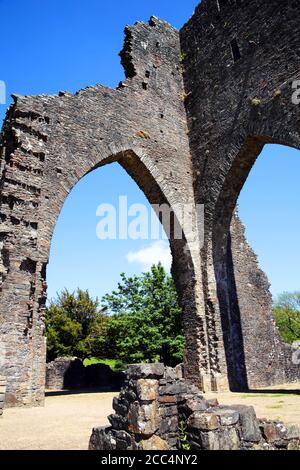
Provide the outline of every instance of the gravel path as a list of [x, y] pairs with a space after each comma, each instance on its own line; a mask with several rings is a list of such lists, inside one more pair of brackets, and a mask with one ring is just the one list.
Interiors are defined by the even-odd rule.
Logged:
[[0, 418], [0, 450], [6, 450], [85, 450], [88, 448], [88, 444], [91, 433], [93, 427], [108, 424], [107, 417], [112, 411], [112, 400], [116, 393], [80, 393], [45, 397], [45, 407], [33, 408], [29, 409], [25, 408], [6, 409], [2, 418]]
[[267, 387], [262, 390], [258, 389], [253, 393], [233, 393], [229, 392], [221, 393], [209, 393], [204, 396], [208, 398], [217, 398], [220, 404], [228, 405], [239, 404], [244, 404], [250, 406], [254, 406], [258, 418], [265, 418], [273, 420], [281, 420], [288, 424], [298, 424], [300, 427], [300, 382], [292, 384], [286, 384], [281, 386]]
[[[108, 424], [107, 417], [112, 411], [112, 400], [116, 393], [79, 393], [77, 394], [65, 394], [46, 397], [44, 408], [20, 409], [21, 408], [6, 409], [3, 416], [0, 420], [0, 450], [30, 450], [76, 450], [87, 449], [91, 431], [94, 426], [102, 426]], [[263, 390], [258, 390], [254, 393], [214, 393], [206, 394], [205, 398], [217, 398], [220, 404], [238, 404], [253, 405], [259, 418], [280, 419], [288, 424], [295, 423], [300, 425], [300, 383], [289, 385], [285, 385]]]

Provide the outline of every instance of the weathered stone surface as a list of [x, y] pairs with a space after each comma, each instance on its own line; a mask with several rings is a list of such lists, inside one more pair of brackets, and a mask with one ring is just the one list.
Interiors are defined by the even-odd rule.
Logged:
[[2, 416], [4, 407], [5, 400], [6, 388], [6, 381], [4, 377], [0, 376], [0, 417]]
[[127, 418], [128, 417], [121, 416], [116, 414], [112, 414], [108, 416], [108, 419], [113, 429], [118, 430], [126, 430], [128, 425]]
[[287, 450], [296, 451], [296, 450], [299, 451], [300, 449], [300, 441], [298, 440], [292, 440], [288, 443], [287, 448]]
[[52, 362], [48, 363], [46, 367], [46, 388], [50, 390], [56, 390], [71, 389], [82, 388], [86, 385], [85, 380], [85, 368], [81, 360], [77, 358], [65, 358], [61, 357], [56, 359]]
[[150, 379], [139, 379], [137, 382], [137, 393], [140, 400], [145, 401], [153, 401], [157, 398], [158, 392], [158, 388], [159, 384], [158, 380]]
[[162, 364], [156, 363], [158, 364], [138, 364], [128, 365], [126, 371], [127, 375], [131, 376], [133, 378], [137, 378], [158, 379], [163, 377], [164, 373], [164, 365]]
[[114, 397], [113, 400], [113, 408], [117, 414], [121, 415], [122, 416], [126, 416], [128, 412], [129, 406], [129, 402], [123, 396], [122, 398]]
[[163, 418], [172, 416], [177, 415], [178, 415], [178, 409], [176, 405], [174, 407], [174, 405], [172, 406], [160, 406], [159, 409], [159, 415]]
[[160, 435], [165, 435], [170, 433], [174, 433], [178, 432], [178, 417], [177, 415], [173, 415], [171, 416], [165, 416], [165, 417], [161, 419], [160, 423], [159, 430]]
[[179, 395], [187, 393], [188, 387], [187, 389], [187, 384], [182, 380], [178, 381], [174, 381], [173, 383], [162, 386], [159, 387], [159, 393], [161, 396], [166, 395]]
[[116, 449], [121, 451], [122, 450], [133, 450], [133, 440], [132, 436], [128, 433], [124, 431], [120, 430], [115, 432]]
[[[201, 450], [221, 450], [218, 432], [214, 432], [211, 431], [207, 432], [200, 432], [199, 441], [193, 441], [196, 442], [200, 446]], [[196, 451], [197, 447], [196, 448], [194, 447]]]
[[194, 428], [205, 431], [210, 431], [218, 429], [220, 425], [219, 420], [217, 415], [212, 413], [194, 412], [188, 419], [187, 423], [189, 427]]
[[[93, 169], [114, 162], [120, 163], [136, 182], [152, 204], [168, 204], [178, 215], [183, 234], [181, 240], [170, 234], [170, 243], [173, 256], [173, 275], [181, 301], [186, 342], [184, 376], [206, 391], [227, 388], [239, 390], [300, 379], [300, 367], [292, 362], [293, 348], [281, 342], [272, 314], [272, 301], [267, 278], [259, 268], [256, 257], [245, 239], [244, 229], [235, 212], [237, 198], [259, 154], [267, 143], [279, 143], [300, 149], [299, 108], [293, 104], [291, 82], [299, 77], [299, 32], [300, 2], [287, 2], [279, 9], [277, 0], [255, 0], [246, 2], [203, 0], [193, 15], [180, 31], [153, 16], [148, 23], [139, 22], [127, 29], [121, 57], [127, 79], [115, 90], [99, 85], [81, 90], [75, 94], [62, 92], [55, 96], [13, 96], [13, 103], [8, 110], [1, 135], [1, 183], [0, 272], [1, 276], [0, 335], [4, 361], [0, 361], [0, 374], [7, 378], [6, 406], [43, 404], [44, 397], [45, 359], [45, 310], [47, 294], [46, 270], [53, 231], [66, 198], [76, 183]], [[132, 366], [131, 375], [139, 378], [160, 379], [164, 371], [163, 365]], [[204, 205], [204, 233], [195, 233], [197, 204]], [[188, 224], [176, 208], [183, 204], [189, 204]]]
[[268, 421], [270, 422], [265, 422], [261, 423], [260, 427], [263, 435], [267, 442], [284, 448], [287, 444], [285, 441], [300, 439], [300, 430], [297, 425], [293, 425], [287, 426], [280, 422], [274, 422]]
[[[134, 370], [134, 377], [128, 376], [118, 397], [114, 399], [113, 403], [116, 414], [108, 417], [112, 426], [108, 428], [94, 428], [90, 443], [90, 448], [96, 450], [108, 449], [125, 450], [176, 450], [181, 449], [180, 437], [185, 434], [192, 450], [265, 450], [298, 449], [300, 441], [298, 426], [285, 426], [282, 422], [260, 421], [259, 425], [253, 408], [245, 406], [227, 406], [207, 407], [207, 403], [194, 385], [186, 381], [186, 394], [156, 396], [155, 400], [145, 400], [144, 392], [148, 395], [149, 389], [181, 384], [182, 379], [168, 377], [167, 384], [165, 377], [158, 380], [139, 378]], [[136, 400], [130, 405], [127, 396], [135, 396]], [[192, 408], [202, 408], [190, 414]], [[140, 394], [135, 392], [140, 383]], [[172, 403], [164, 400], [172, 398]], [[143, 390], [148, 381], [148, 387]], [[185, 409], [190, 411], [184, 413]]]
[[167, 367], [165, 368], [165, 372], [164, 377], [168, 380], [184, 379], [183, 378], [183, 364], [180, 364], [175, 367], [176, 368]]
[[212, 408], [207, 411], [208, 413], [212, 413], [216, 415], [218, 417], [219, 421], [222, 426], [231, 426], [235, 424], [239, 421], [239, 413], [235, 410], [228, 407], [220, 407], [218, 408]]
[[139, 402], [135, 402], [130, 405], [128, 416], [128, 427], [129, 431], [136, 434], [147, 435], [152, 435], [158, 430], [160, 421], [156, 402], [149, 404], [140, 404]]
[[204, 411], [208, 409], [209, 405], [207, 401], [201, 396], [197, 397], [197, 396], [192, 397], [194, 398], [188, 398], [184, 403], [184, 404], [179, 406], [180, 414], [184, 417], [185, 421], [189, 416], [195, 412], [200, 411]]
[[167, 442], [159, 437], [155, 435], [150, 437], [150, 438], [146, 440], [142, 440], [139, 444], [140, 449], [143, 450], [156, 450], [161, 451], [166, 450], [170, 450], [170, 448]]
[[219, 403], [217, 399], [215, 398], [211, 399], [208, 399], [207, 402], [210, 407], [218, 407], [219, 405]]
[[99, 427], [93, 429], [89, 444], [89, 450], [116, 450], [116, 440], [113, 434], [113, 429], [109, 427]]
[[239, 413], [239, 420], [240, 426], [241, 436], [244, 441], [255, 442], [259, 442], [261, 439], [261, 435], [259, 427], [259, 423], [257, 418], [253, 407], [245, 406], [241, 405], [237, 405], [233, 407], [231, 407]]
[[230, 428], [226, 427], [222, 429], [221, 429], [219, 433], [219, 443], [220, 449], [225, 450], [239, 450], [241, 445], [237, 429], [233, 427]]
[[300, 439], [300, 429], [298, 425], [289, 425], [291, 426], [286, 426], [287, 431], [283, 434], [283, 438], [286, 439], [290, 440], [291, 439]]
[[125, 378], [124, 374], [120, 372], [115, 372], [108, 366], [104, 364], [95, 364], [85, 367], [80, 359], [76, 358], [58, 358], [46, 365], [46, 388], [50, 390], [55, 390], [87, 388], [96, 387], [105, 391], [112, 390], [120, 390]]
[[177, 403], [177, 397], [174, 395], [168, 396], [170, 395], [165, 395], [163, 396], [159, 396], [158, 400], [160, 404], [163, 404], [172, 406]]

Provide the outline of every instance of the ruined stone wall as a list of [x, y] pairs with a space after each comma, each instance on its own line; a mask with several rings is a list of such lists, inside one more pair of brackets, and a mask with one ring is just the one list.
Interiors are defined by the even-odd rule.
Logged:
[[[258, 267], [237, 223], [233, 222], [230, 241], [230, 224], [240, 191], [256, 159], [266, 143], [279, 143], [300, 148], [300, 108], [292, 103], [292, 81], [300, 78], [299, 61], [300, 39], [299, 32], [300, 2], [273, 0], [229, 0], [220, 2], [213, 0], [203, 0], [192, 17], [180, 32], [186, 95], [186, 107], [195, 179], [194, 183], [196, 202], [205, 204], [205, 242], [201, 255], [209, 353], [206, 366], [210, 376], [225, 375], [223, 340], [231, 388], [240, 389], [259, 384], [263, 386], [285, 380], [283, 351], [275, 331], [266, 279]], [[299, 368], [294, 375], [299, 377]], [[265, 335], [270, 334], [269, 342]]]
[[[64, 201], [76, 183], [91, 170], [116, 161], [133, 177], [152, 204], [170, 204], [185, 232], [182, 241], [169, 236], [173, 259], [172, 271], [183, 310], [183, 320], [186, 338], [185, 375], [203, 390], [244, 389], [248, 386], [265, 385], [300, 376], [299, 368], [290, 364], [290, 348], [279, 345], [271, 314], [267, 280], [260, 271], [237, 222], [230, 223], [239, 193], [257, 157], [266, 143], [281, 143], [300, 148], [298, 107], [291, 103], [291, 80], [300, 78], [299, 65], [300, 37], [299, 33], [300, 3], [295, 1], [265, 0], [203, 0], [191, 19], [179, 32], [166, 23], [153, 17], [148, 24], [140, 22], [126, 29], [125, 45], [121, 55], [126, 77], [116, 91], [99, 85], [75, 93], [60, 92], [58, 96], [14, 96], [14, 103], [8, 111], [1, 136], [0, 269], [1, 278], [0, 327], [0, 372], [7, 380], [6, 406], [42, 404], [44, 397], [45, 369], [44, 317], [47, 286], [46, 270], [53, 231]], [[196, 204], [205, 204], [205, 239], [203, 249], [197, 233]], [[176, 206], [191, 203], [190, 216], [186, 224]], [[274, 335], [266, 342], [266, 334]], [[261, 363], [256, 367], [257, 355]]]
[[201, 275], [197, 266], [199, 254], [189, 245], [194, 223], [193, 206], [193, 178], [183, 98], [184, 93], [180, 62], [179, 32], [164, 22], [152, 17], [148, 25], [140, 22], [126, 30], [125, 44], [121, 56], [127, 78], [116, 91], [99, 85], [82, 90], [74, 95], [62, 91], [58, 96], [14, 97], [14, 104], [10, 107], [3, 128], [1, 151], [1, 275], [0, 330], [1, 350], [0, 373], [7, 377], [6, 405], [27, 405], [42, 404], [44, 397], [45, 361], [44, 317], [46, 293], [46, 270], [53, 230], [66, 197], [79, 179], [97, 167], [116, 161], [130, 174], [153, 204], [167, 203], [172, 207], [184, 203], [191, 202], [191, 217], [184, 231], [184, 240], [170, 240], [173, 257], [173, 273], [183, 307], [188, 347], [186, 358], [191, 372], [196, 378], [199, 368], [199, 356], [193, 353], [198, 349], [198, 331], [204, 330], [201, 321], [201, 296], [196, 295], [196, 287]]
[[2, 416], [3, 412], [5, 399], [6, 387], [6, 381], [5, 377], [1, 376], [0, 377], [0, 417]]
[[99, 363], [100, 364], [93, 364], [85, 367], [81, 359], [77, 358], [66, 358], [60, 357], [51, 362], [46, 364], [46, 381], [45, 385], [47, 390], [60, 390], [69, 389], [67, 390], [80, 389], [97, 388], [98, 391], [118, 391], [123, 383], [125, 377], [123, 372], [115, 372], [107, 365]]
[[[267, 385], [281, 384], [299, 380], [300, 374], [299, 364], [293, 364], [293, 347], [283, 343], [278, 331], [272, 311], [272, 297], [269, 289], [270, 285], [265, 274], [259, 267], [257, 257], [245, 239], [245, 228], [241, 223], [236, 213], [232, 219], [227, 255], [227, 286], [229, 286], [231, 297], [231, 330], [236, 335], [227, 349], [232, 352], [228, 356], [228, 361], [231, 365], [231, 381], [237, 383], [239, 378], [245, 378], [245, 383], [250, 389], [257, 388]], [[234, 364], [239, 364], [243, 369], [238, 369], [234, 366], [232, 358], [239, 353]], [[240, 389], [245, 389], [242, 382], [240, 382]], [[238, 343], [241, 347], [235, 347]], [[234, 346], [233, 350], [229, 349]]]
[[300, 449], [300, 430], [298, 426], [286, 426], [281, 422], [274, 422], [263, 420], [258, 420], [253, 407], [240, 405], [226, 406], [219, 405], [217, 400], [206, 400], [197, 387], [184, 379], [180, 365], [177, 369], [165, 368], [163, 364], [129, 365], [125, 384], [118, 398], [114, 398], [113, 403], [115, 414], [109, 416], [110, 427], [95, 427], [90, 438], [89, 450], [181, 450], [184, 443], [192, 450], [270, 450], [285, 449], [292, 450]]

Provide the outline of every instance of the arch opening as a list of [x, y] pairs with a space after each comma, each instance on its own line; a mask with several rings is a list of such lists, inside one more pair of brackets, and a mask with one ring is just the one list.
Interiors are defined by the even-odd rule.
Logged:
[[[81, 221], [77, 240], [73, 240], [71, 245], [67, 241], [72, 235], [72, 231], [77, 228], [79, 214], [76, 215], [77, 219], [64, 234], [60, 223], [61, 217], [64, 218], [64, 210], [68, 209], [69, 201], [79, 185], [86, 191], [86, 187], [91, 181], [92, 185], [92, 191], [106, 178], [109, 189], [105, 198], [101, 195], [101, 202], [109, 202], [111, 195], [116, 192], [119, 197], [128, 192], [128, 184], [132, 189], [127, 202], [129, 206], [133, 201], [145, 206], [149, 216], [149, 220], [153, 220], [153, 212], [153, 205], [160, 206], [164, 205], [172, 207], [162, 188], [137, 155], [131, 151], [125, 151], [107, 159], [86, 172], [78, 184], [74, 185], [65, 203], [60, 216], [58, 213], [58, 222], [52, 238], [55, 242], [48, 271], [49, 276], [50, 298], [54, 295], [57, 288], [51, 287], [51, 282], [54, 282], [56, 274], [55, 265], [55, 258], [59, 258], [59, 244], [64, 235], [68, 251], [72, 253], [85, 231], [85, 222]], [[100, 289], [97, 285], [93, 286], [92, 293], [101, 297], [116, 288], [120, 273], [125, 271], [124, 267], [130, 258], [128, 254], [139, 256], [130, 256], [134, 260], [141, 259], [141, 253], [144, 249], [144, 257], [154, 256], [152, 265], [165, 260], [157, 259], [162, 255], [165, 259], [173, 257], [172, 270], [178, 297], [181, 302], [184, 295], [184, 289], [187, 283], [185, 276], [187, 267], [191, 265], [184, 235], [180, 238], [175, 238], [175, 225], [180, 223], [176, 216], [171, 214], [171, 221], [169, 225], [167, 218], [160, 212], [154, 216], [158, 218], [159, 224], [165, 227], [164, 237], [153, 240], [148, 238], [140, 240], [121, 240], [122, 247], [121, 251], [117, 248], [108, 267], [109, 277], [114, 276], [116, 282], [108, 287]], [[65, 284], [61, 283], [64, 276], [60, 275], [61, 289], [65, 287], [72, 292], [78, 287], [90, 290], [88, 281], [82, 285], [76, 282], [74, 273], [81, 262], [77, 263], [75, 254], [75, 264], [70, 253], [71, 269], [65, 269], [68, 263], [68, 259], [63, 259], [59, 268], [72, 275], [72, 282]], [[98, 248], [102, 242], [105, 246], [104, 251], [108, 252], [114, 250], [113, 244], [119, 241], [120, 227], [118, 227], [116, 234], [116, 240], [97, 240]], [[113, 261], [122, 256], [124, 262], [120, 267], [118, 272], [112, 269]], [[97, 249], [96, 244], [89, 240], [89, 262], [93, 257], [93, 251]], [[88, 204], [93, 204], [93, 217], [96, 215], [98, 201], [88, 198]], [[89, 231], [94, 233], [92, 237], [96, 238], [97, 219], [94, 217], [94, 227], [88, 226]], [[98, 276], [100, 282], [102, 269], [95, 270], [95, 266], [92, 270], [94, 276]], [[134, 268], [126, 268], [129, 276], [134, 276]], [[85, 250], [84, 244], [77, 246], [78, 251]], [[171, 254], [167, 256], [166, 245], [170, 246]], [[79, 191], [76, 197], [78, 202], [82, 197]], [[62, 232], [59, 238], [56, 234], [56, 228]], [[117, 206], [118, 202], [116, 196], [113, 201]], [[120, 223], [120, 217], [117, 213], [117, 223]], [[109, 257], [105, 257], [106, 263], [110, 262]], [[130, 207], [126, 207], [127, 213], [130, 213]], [[167, 273], [171, 266], [165, 266]], [[85, 179], [88, 179], [87, 184], [83, 184]], [[81, 210], [86, 210], [83, 203]], [[113, 167], [115, 171], [108, 171]], [[88, 274], [88, 265], [85, 272]], [[116, 212], [121, 210], [118, 206]], [[140, 269], [138, 275], [144, 270]], [[148, 235], [152, 233], [150, 228]], [[126, 176], [125, 172], [130, 176]]]
[[[271, 175], [276, 171], [272, 165], [272, 152], [281, 153], [280, 157], [284, 159], [284, 149], [294, 156], [299, 156], [297, 150], [284, 142], [273, 141], [268, 138], [248, 137], [228, 173], [222, 188], [216, 207], [213, 229], [213, 259], [219, 309], [221, 317], [229, 383], [231, 390], [241, 391], [262, 386], [283, 383], [288, 379], [290, 365], [287, 365], [287, 355], [291, 354], [279, 335], [272, 312], [272, 297], [268, 278], [259, 266], [257, 257], [247, 241], [244, 227], [236, 210], [238, 202], [243, 201], [244, 191], [250, 191], [255, 175], [260, 163], [266, 161], [266, 154], [269, 161], [264, 168], [268, 179], [274, 183], [277, 175]], [[275, 239], [269, 231], [264, 244], [269, 236], [269, 246]], [[260, 213], [260, 226], [266, 222]], [[271, 182], [264, 191], [271, 191]], [[269, 255], [278, 258], [273, 250], [273, 256], [269, 249]], [[256, 197], [256, 204], [260, 203]]]

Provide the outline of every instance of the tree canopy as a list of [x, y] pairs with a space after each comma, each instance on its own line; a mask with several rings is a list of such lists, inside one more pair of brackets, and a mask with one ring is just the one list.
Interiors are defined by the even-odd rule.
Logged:
[[181, 310], [178, 304], [177, 295], [172, 277], [166, 273], [162, 265], [152, 266], [151, 271], [138, 276], [128, 277], [121, 273], [121, 281], [115, 291], [104, 296], [100, 305], [98, 299], [93, 300], [88, 292], [78, 289], [76, 293], [69, 293], [66, 289], [51, 303], [47, 311], [46, 320], [47, 350], [47, 359], [52, 360], [59, 356], [75, 356], [83, 358], [90, 357], [117, 359], [127, 363], [134, 362], [153, 362], [160, 361], [168, 365], [175, 365], [181, 362], [183, 357], [184, 343], [181, 320]]
[[99, 307], [99, 303], [98, 299], [93, 300], [90, 296], [87, 290], [77, 289], [76, 293], [71, 293], [66, 290], [59, 294], [55, 300], [51, 302], [46, 314], [47, 357], [48, 362], [60, 356], [76, 356], [82, 358], [89, 356], [93, 353], [94, 343], [99, 341], [98, 336], [102, 337], [107, 320], [106, 316]]
[[151, 362], [160, 361], [168, 365], [175, 365], [182, 361], [184, 346], [184, 338], [182, 330], [181, 313], [173, 280], [160, 264], [152, 267], [150, 272], [145, 273], [140, 276], [127, 277], [123, 273], [117, 290], [105, 296], [102, 301], [103, 308], [110, 316], [107, 329], [110, 340], [110, 349], [109, 354], [117, 353], [117, 357], [127, 362]]
[[284, 292], [275, 300], [274, 305], [273, 311], [280, 334], [282, 338], [285, 342], [290, 344], [294, 342], [300, 340], [300, 292], [294, 292], [292, 293]]

